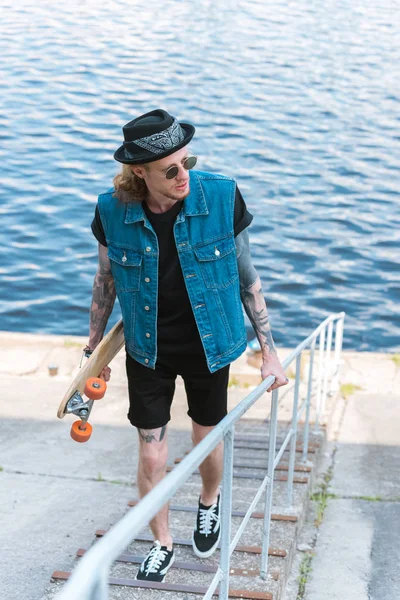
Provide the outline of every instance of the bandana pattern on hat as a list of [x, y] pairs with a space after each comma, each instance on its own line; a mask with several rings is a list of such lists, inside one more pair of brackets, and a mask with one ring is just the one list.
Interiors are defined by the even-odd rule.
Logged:
[[150, 136], [135, 140], [135, 144], [155, 154], [159, 154], [175, 146], [185, 139], [184, 132], [178, 121], [175, 118], [171, 126], [162, 132], [154, 134]]

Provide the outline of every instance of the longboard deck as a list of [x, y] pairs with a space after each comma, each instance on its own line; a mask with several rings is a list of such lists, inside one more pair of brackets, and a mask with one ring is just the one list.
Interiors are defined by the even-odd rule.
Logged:
[[80, 370], [71, 384], [61, 402], [56, 415], [61, 419], [66, 415], [65, 410], [68, 402], [73, 395], [77, 392], [83, 394], [86, 380], [91, 377], [98, 377], [104, 367], [108, 365], [121, 349], [125, 342], [122, 318], [109, 332], [102, 340], [93, 353]]

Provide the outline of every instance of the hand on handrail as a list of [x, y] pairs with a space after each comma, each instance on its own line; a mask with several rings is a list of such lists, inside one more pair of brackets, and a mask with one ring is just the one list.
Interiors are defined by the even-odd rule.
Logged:
[[275, 381], [272, 385], [267, 391], [269, 392], [282, 386], [287, 385], [289, 380], [286, 376], [284, 370], [276, 353], [270, 353], [268, 356], [263, 358], [263, 362], [261, 368], [261, 374], [262, 380], [266, 379], [267, 377], [271, 375], [275, 376]]

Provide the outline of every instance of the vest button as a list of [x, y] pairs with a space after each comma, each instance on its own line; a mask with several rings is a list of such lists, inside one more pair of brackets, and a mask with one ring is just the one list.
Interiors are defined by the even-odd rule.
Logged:
[[149, 338], [150, 338], [150, 333], [146, 333], [146, 337]]
[[144, 307], [146, 311], [149, 311], [150, 309], [150, 307], [146, 305], [145, 307]]
[[145, 282], [148, 282], [146, 283], [150, 282], [150, 278], [146, 277], [145, 280]]
[[146, 358], [145, 361], [146, 365], [147, 364], [149, 363], [149, 359]]
[[146, 252], [150, 252], [151, 251], [151, 247], [146, 247]]

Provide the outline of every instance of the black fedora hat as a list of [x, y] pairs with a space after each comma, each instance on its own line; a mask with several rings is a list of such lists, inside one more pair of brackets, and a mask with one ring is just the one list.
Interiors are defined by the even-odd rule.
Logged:
[[143, 164], [161, 159], [179, 150], [190, 142], [195, 132], [194, 126], [186, 123], [179, 122], [167, 112], [161, 109], [157, 109], [149, 112], [127, 123], [123, 128], [124, 140], [123, 144], [114, 154], [114, 158], [119, 162], [126, 164]]

